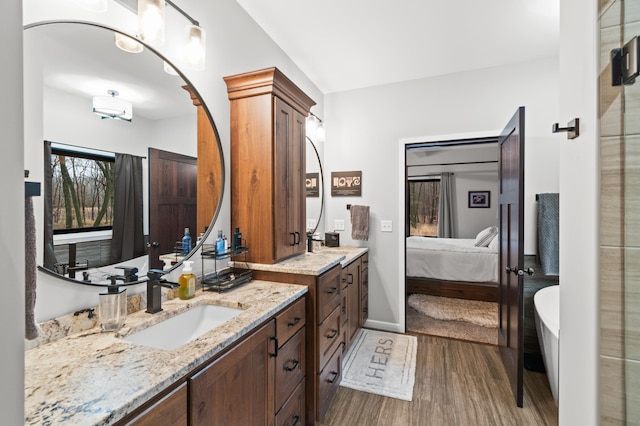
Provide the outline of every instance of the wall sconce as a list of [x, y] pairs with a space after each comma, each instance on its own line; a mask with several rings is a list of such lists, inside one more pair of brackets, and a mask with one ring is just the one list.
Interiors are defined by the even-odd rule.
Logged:
[[206, 34], [205, 30], [199, 26], [196, 24], [187, 25], [185, 29], [187, 38], [186, 45], [184, 51], [184, 59], [187, 66], [192, 69], [197, 70], [204, 70], [205, 66], [205, 56]]
[[110, 96], [93, 96], [93, 112], [100, 116], [103, 119], [119, 119], [125, 121], [131, 122], [133, 114], [132, 111], [132, 104], [117, 97], [120, 94], [114, 90], [108, 90], [107, 92]]
[[324, 125], [321, 119], [314, 114], [310, 112], [306, 120], [306, 132], [308, 136], [312, 139], [317, 142], [325, 142], [325, 132]]

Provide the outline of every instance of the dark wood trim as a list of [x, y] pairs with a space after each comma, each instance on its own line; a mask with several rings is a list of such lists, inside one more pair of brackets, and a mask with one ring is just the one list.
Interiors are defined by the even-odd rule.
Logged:
[[414, 277], [406, 277], [406, 294], [414, 293], [445, 297], [474, 300], [493, 302], [498, 302], [498, 283], [463, 282]]

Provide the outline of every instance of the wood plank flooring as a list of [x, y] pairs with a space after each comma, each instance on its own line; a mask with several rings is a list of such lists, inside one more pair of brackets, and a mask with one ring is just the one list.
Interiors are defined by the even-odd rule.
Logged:
[[518, 408], [514, 401], [506, 374], [500, 360], [499, 347], [432, 336], [418, 335], [416, 379], [413, 401], [409, 402], [340, 387], [328, 412], [317, 426], [370, 426], [481, 425], [557, 425], [557, 408], [544, 373], [525, 371], [524, 408]]

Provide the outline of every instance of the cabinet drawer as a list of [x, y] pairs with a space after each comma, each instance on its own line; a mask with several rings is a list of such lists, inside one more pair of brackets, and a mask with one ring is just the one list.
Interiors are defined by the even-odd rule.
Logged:
[[303, 297], [281, 313], [276, 316], [276, 330], [279, 345], [283, 345], [299, 330], [305, 325], [305, 298]]
[[341, 267], [338, 265], [321, 275], [318, 279], [317, 292], [317, 298], [318, 322], [322, 322], [340, 303]]
[[137, 426], [151, 426], [161, 424], [167, 424], [179, 426], [183, 425], [187, 426], [187, 383], [183, 384], [130, 421], [126, 422], [126, 425]]
[[305, 328], [303, 327], [279, 350], [276, 360], [275, 387], [275, 405], [276, 411], [282, 406], [289, 397], [305, 374]]
[[317, 396], [318, 400], [316, 418], [321, 419], [328, 409], [341, 381], [341, 369], [343, 352], [341, 344], [333, 354], [325, 367], [318, 375]]
[[338, 345], [342, 340], [342, 331], [340, 315], [341, 309], [338, 307], [331, 313], [323, 323], [318, 326], [318, 363], [319, 369], [323, 368], [329, 358], [333, 353]]
[[298, 385], [289, 398], [282, 407], [276, 416], [276, 426], [301, 426], [305, 424], [305, 380], [303, 379]]

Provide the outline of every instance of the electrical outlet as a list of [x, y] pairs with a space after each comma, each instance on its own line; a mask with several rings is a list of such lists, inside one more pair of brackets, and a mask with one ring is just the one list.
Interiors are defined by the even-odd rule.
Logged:
[[315, 229], [316, 225], [316, 219], [307, 219], [307, 227], [306, 225], [307, 230], [311, 230]]
[[334, 230], [337, 231], [342, 231], [345, 229], [345, 225], [344, 220], [335, 220], [334, 226]]
[[392, 232], [392, 220], [382, 220], [380, 223], [381, 228], [381, 232]]

